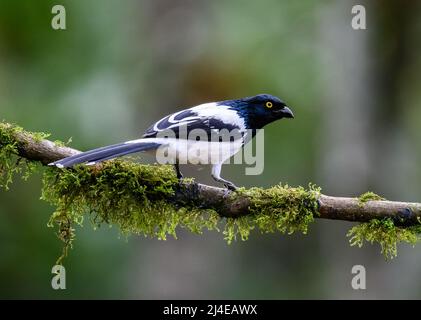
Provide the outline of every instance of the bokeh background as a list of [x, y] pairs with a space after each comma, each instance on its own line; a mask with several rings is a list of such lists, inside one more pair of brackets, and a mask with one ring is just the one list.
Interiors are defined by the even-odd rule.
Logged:
[[[322, 186], [324, 193], [339, 196], [356, 196], [370, 189], [390, 199], [421, 202], [421, 89], [421, 1], [286, 1], [270, 0], [190, 1], [154, 0], [143, 1], [91, 0], [54, 1], [0, 0], [0, 118], [17, 123], [29, 130], [52, 132], [54, 140], [73, 138], [72, 147], [84, 150], [137, 137], [155, 120], [180, 108], [205, 102], [252, 95], [265, 92], [282, 97], [294, 110], [296, 119], [272, 124], [266, 128], [265, 171], [261, 176], [244, 176], [244, 166], [232, 165], [223, 168], [224, 175], [240, 185], [265, 187], [281, 182], [306, 186], [310, 181]], [[117, 229], [107, 227], [94, 231], [88, 223], [77, 231], [75, 246], [66, 262], [67, 291], [51, 290], [51, 268], [60, 252], [61, 244], [46, 224], [53, 208], [39, 200], [41, 183], [39, 173], [26, 183], [16, 180], [10, 192], [0, 191], [0, 298], [268, 298], [340, 298], [421, 298], [421, 247], [400, 246], [398, 258], [386, 262], [376, 245], [351, 248], [345, 235], [352, 223], [316, 220], [307, 236], [262, 235], [254, 232], [248, 241], [227, 245], [220, 233], [208, 232], [201, 236], [179, 231], [179, 239], [162, 241], [140, 237], [120, 238]], [[367, 30], [354, 31], [351, 27], [351, 9], [354, 4], [364, 4], [367, 11]], [[351, 286], [351, 267], [357, 264], [365, 265], [367, 272], [367, 290], [354, 291]], [[67, 31], [56, 31], [51, 28], [53, 4], [64, 4], [67, 15]], [[189, 168], [184, 170], [202, 182], [210, 183], [209, 168]]]

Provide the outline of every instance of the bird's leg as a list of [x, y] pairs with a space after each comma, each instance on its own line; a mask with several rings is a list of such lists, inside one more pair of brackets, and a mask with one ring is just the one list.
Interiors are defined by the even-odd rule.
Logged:
[[174, 168], [176, 172], [177, 178], [179, 181], [180, 183], [183, 178], [183, 176], [180, 170], [178, 161], [174, 164]]
[[212, 177], [215, 181], [223, 183], [226, 188], [232, 191], [238, 190], [237, 189], [237, 187], [231, 182], [220, 177], [221, 169], [222, 165], [220, 164], [216, 164], [212, 166], [212, 171], [211, 175]]

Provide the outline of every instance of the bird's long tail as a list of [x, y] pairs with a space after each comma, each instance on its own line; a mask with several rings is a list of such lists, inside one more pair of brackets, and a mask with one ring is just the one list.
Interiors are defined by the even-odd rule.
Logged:
[[93, 164], [118, 157], [138, 152], [152, 150], [157, 149], [161, 144], [154, 142], [147, 141], [147, 139], [142, 139], [138, 140], [122, 143], [108, 146], [92, 150], [71, 156], [55, 162], [48, 164], [62, 168], [74, 166], [74, 165], [84, 163]]

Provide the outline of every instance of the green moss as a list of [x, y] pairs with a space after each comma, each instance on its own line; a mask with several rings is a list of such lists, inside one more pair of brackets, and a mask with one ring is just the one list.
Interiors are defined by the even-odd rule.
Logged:
[[67, 142], [65, 142], [58, 140], [53, 141], [54, 144], [60, 147], [65, 147], [71, 144], [72, 140], [72, 138], [69, 138]]
[[351, 228], [347, 235], [350, 239], [349, 240], [351, 246], [355, 246], [362, 247], [365, 241], [372, 243], [379, 243], [381, 247], [381, 252], [385, 257], [387, 259], [391, 259], [397, 256], [397, 245], [402, 242], [406, 242], [414, 246], [420, 238], [421, 226], [414, 226], [405, 228], [396, 226], [391, 219], [386, 219], [380, 220], [374, 219], [369, 222], [360, 224]]
[[[252, 188], [247, 190], [242, 189], [230, 195], [232, 201], [238, 197], [247, 197], [249, 201], [249, 215], [235, 218], [221, 218], [217, 211], [212, 209], [204, 209], [192, 204], [177, 205], [173, 197], [180, 187], [172, 166], [141, 165], [120, 160], [103, 163], [100, 168], [83, 166], [64, 170], [49, 167], [45, 172], [42, 198], [57, 208], [50, 218], [48, 225], [56, 228], [58, 238], [64, 242], [63, 252], [58, 263], [66, 256], [75, 238], [75, 225], [82, 225], [86, 217], [96, 229], [103, 224], [117, 225], [123, 235], [140, 234], [165, 240], [168, 235], [176, 237], [177, 228], [184, 228], [200, 235], [204, 229], [220, 231], [218, 226], [221, 220], [226, 224], [222, 227], [224, 237], [229, 244], [235, 239], [247, 240], [251, 232], [256, 229], [263, 233], [276, 232], [287, 234], [296, 232], [307, 233], [309, 225], [318, 213], [318, 199], [321, 189], [311, 184], [308, 188], [278, 185], [268, 189]], [[406, 228], [395, 226], [391, 219], [375, 220], [355, 226], [348, 233], [351, 245], [362, 246], [365, 241], [380, 243], [384, 255], [388, 258], [397, 256], [397, 243], [404, 242], [415, 244], [419, 239], [421, 225]], [[8, 189], [15, 175], [20, 173], [25, 180], [37, 167], [37, 162], [27, 161], [19, 156], [18, 149], [21, 147], [15, 139], [16, 134], [23, 133], [30, 135], [37, 141], [47, 138], [48, 134], [28, 132], [19, 127], [0, 122], [0, 187]], [[385, 200], [370, 191], [358, 197], [361, 206], [371, 200]], [[67, 144], [57, 143], [62, 146]]]
[[65, 244], [64, 256], [74, 240], [74, 233], [71, 227], [72, 223], [82, 224], [85, 214], [87, 214], [92, 224], [97, 227], [104, 223], [117, 225], [121, 231], [123, 235], [140, 234], [165, 240], [169, 234], [176, 238], [176, 229], [178, 225], [196, 233], [201, 233], [204, 228], [211, 230], [216, 228], [219, 219], [217, 213], [211, 210], [201, 210], [191, 207], [178, 208], [170, 201], [178, 185], [178, 181], [171, 166], [140, 165], [122, 161], [111, 161], [103, 164], [101, 170], [85, 166], [79, 166], [73, 169], [67, 170], [48, 169], [44, 177], [44, 184], [42, 198], [56, 207], [56, 211], [51, 217], [49, 225], [58, 227], [58, 236]]
[[[118, 160], [104, 163], [100, 169], [84, 166], [66, 170], [48, 169], [45, 175], [42, 198], [58, 208], [51, 217], [49, 225], [57, 227], [57, 235], [65, 244], [64, 257], [71, 245], [75, 236], [71, 224], [81, 224], [86, 213], [93, 225], [97, 227], [104, 223], [118, 226], [123, 235], [139, 234], [164, 240], [170, 235], [176, 238], [176, 228], [181, 227], [200, 234], [203, 229], [218, 230], [218, 223], [221, 219], [216, 211], [198, 208], [188, 204], [179, 207], [171, 201], [179, 185], [172, 166], [141, 165]], [[310, 186], [310, 190], [279, 185], [265, 190], [256, 188], [232, 194], [231, 197], [246, 196], [250, 198], [250, 215], [237, 218], [227, 218], [223, 231], [224, 238], [230, 243], [238, 237], [246, 241], [250, 233], [256, 227], [262, 232], [273, 232], [277, 230], [283, 233], [291, 233], [295, 231], [307, 232], [308, 224], [314, 220], [314, 215], [317, 211], [317, 202], [318, 188]]]
[[227, 218], [223, 234], [229, 244], [238, 237], [244, 241], [248, 239], [251, 231], [257, 228], [262, 233], [272, 233], [277, 231], [283, 234], [291, 234], [297, 231], [306, 234], [310, 223], [314, 221], [314, 217], [318, 214], [318, 204], [317, 200], [320, 193], [320, 188], [310, 184], [308, 189], [301, 187], [295, 188], [280, 184], [269, 189], [253, 188], [247, 190], [243, 189], [239, 190], [237, 195], [249, 197], [250, 202], [249, 209], [250, 213], [249, 215], [236, 218]]
[[251, 197], [251, 201], [250, 210], [253, 214], [253, 218], [259, 230], [265, 233], [277, 231], [284, 233], [291, 234], [297, 231], [307, 234], [308, 229], [308, 225], [314, 221], [314, 216], [318, 214], [318, 197], [320, 193], [320, 188], [311, 184], [308, 189], [301, 187], [289, 187], [288, 185], [282, 186], [281, 184], [267, 189], [253, 188], [244, 192]]
[[36, 143], [37, 142], [41, 142], [41, 141], [46, 139], [52, 135], [49, 133], [39, 132], [35, 132], [30, 134], [32, 135], [32, 136]]
[[8, 191], [15, 175], [17, 174], [21, 174], [23, 179], [27, 180], [32, 173], [36, 170], [37, 164], [20, 157], [18, 153], [18, 144], [14, 138], [17, 133], [25, 132], [21, 127], [8, 124], [4, 122], [0, 122], [0, 187]]
[[359, 203], [360, 206], [364, 206], [365, 203], [369, 201], [382, 200], [386, 200], [385, 198], [381, 197], [381, 196], [374, 193], [374, 192], [369, 191], [363, 194], [358, 197]]
[[233, 240], [237, 240], [238, 235], [242, 241], [248, 240], [250, 233], [255, 227], [255, 221], [252, 217], [248, 216], [242, 216], [237, 218], [226, 218], [225, 226], [223, 232], [224, 238], [228, 244], [231, 244]]

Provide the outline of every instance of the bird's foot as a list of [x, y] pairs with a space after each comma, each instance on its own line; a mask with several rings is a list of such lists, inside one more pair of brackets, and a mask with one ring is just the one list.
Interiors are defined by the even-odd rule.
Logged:
[[174, 169], [176, 173], [177, 178], [179, 182], [180, 184], [183, 178], [183, 175], [180, 170], [179, 165], [177, 162], [175, 165], [174, 163]]
[[235, 191], [239, 188], [233, 184], [234, 183], [229, 182], [225, 182], [224, 185], [229, 191]]
[[223, 197], [225, 198], [229, 197], [232, 193], [233, 192], [234, 192], [239, 189], [233, 184], [231, 182], [230, 184], [224, 183], [224, 185], [226, 189], [224, 191]]

